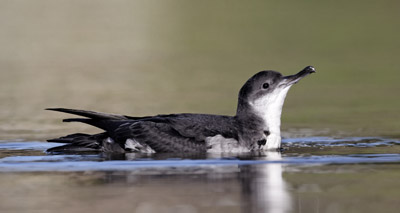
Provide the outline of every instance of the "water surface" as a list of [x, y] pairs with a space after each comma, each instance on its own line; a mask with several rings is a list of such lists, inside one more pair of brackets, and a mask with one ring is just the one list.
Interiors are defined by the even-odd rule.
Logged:
[[3, 190], [0, 194], [1, 210], [7, 212], [27, 211], [32, 212], [75, 211], [79, 212], [92, 211], [105, 212], [112, 211], [159, 212], [219, 212], [224, 211], [243, 212], [375, 212], [385, 205], [385, 212], [396, 212], [399, 207], [398, 198], [400, 194], [398, 190], [400, 174], [400, 140], [375, 137], [330, 138], [325, 137], [311, 137], [307, 138], [288, 138], [284, 140], [284, 152], [245, 153], [239, 154], [204, 154], [190, 155], [162, 154], [144, 155], [131, 153], [120, 155], [113, 155], [102, 153], [62, 153], [55, 155], [47, 154], [44, 150], [59, 144], [39, 142], [10, 142], [4, 141], [0, 143], [0, 185]]
[[[86, 0], [60, 2], [23, 0], [2, 2], [0, 9], [0, 71], [0, 139], [42, 140], [70, 132], [95, 130], [85, 126], [59, 123], [64, 114], [42, 111], [49, 107], [65, 107], [125, 114], [135, 116], [185, 112], [221, 114], [231, 115], [235, 113], [238, 91], [247, 79], [259, 71], [269, 69], [280, 71], [285, 75], [295, 74], [306, 66], [313, 65], [318, 72], [304, 79], [290, 90], [284, 106], [282, 128], [301, 137], [322, 135], [369, 136], [399, 137], [400, 121], [400, 100], [395, 92], [400, 90], [398, 66], [400, 43], [399, 12], [399, 1], [392, 0], [374, 1], [294, 2], [276, 1], [255, 1], [250, 3], [239, 1], [212, 1], [190, 2], [177, 0], [163, 1], [114, 1], [100, 0], [95, 3]], [[312, 134], [304, 134], [303, 129], [311, 129]]]

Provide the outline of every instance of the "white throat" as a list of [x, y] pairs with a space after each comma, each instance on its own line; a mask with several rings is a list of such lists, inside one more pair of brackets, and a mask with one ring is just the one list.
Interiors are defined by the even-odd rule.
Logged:
[[270, 134], [267, 137], [267, 142], [263, 149], [266, 150], [277, 149], [281, 147], [281, 137], [280, 130], [282, 109], [287, 93], [291, 86], [286, 87], [281, 89], [277, 88], [271, 93], [255, 101], [252, 106], [257, 115], [263, 120], [264, 126], [264, 130], [268, 130]]

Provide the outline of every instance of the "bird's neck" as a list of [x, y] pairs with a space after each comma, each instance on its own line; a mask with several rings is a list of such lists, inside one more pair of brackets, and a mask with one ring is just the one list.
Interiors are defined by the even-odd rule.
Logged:
[[[258, 99], [254, 101], [239, 100], [237, 112], [237, 117], [242, 121], [241, 123], [246, 123], [244, 118], [250, 119], [254, 118], [260, 121], [258, 128], [264, 131], [268, 131], [267, 139], [267, 143], [264, 147], [264, 149], [273, 149], [280, 148], [281, 142], [281, 130], [280, 132], [282, 110], [285, 98], [288, 91], [291, 87], [287, 87], [274, 94], [269, 95], [263, 98]], [[252, 123], [252, 121], [250, 120], [247, 122]]]

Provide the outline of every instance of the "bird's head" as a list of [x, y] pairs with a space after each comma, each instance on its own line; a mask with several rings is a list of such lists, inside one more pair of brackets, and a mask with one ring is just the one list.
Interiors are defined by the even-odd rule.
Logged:
[[248, 110], [252, 110], [258, 113], [268, 113], [268, 111], [277, 108], [282, 108], [284, 100], [289, 89], [293, 85], [306, 76], [310, 74], [315, 72], [314, 67], [308, 66], [296, 74], [287, 76], [284, 76], [280, 73], [275, 71], [269, 70], [259, 72], [250, 78], [243, 86], [240, 90], [239, 94], [238, 113], [239, 115], [243, 111], [247, 111], [242, 113], [249, 113]]

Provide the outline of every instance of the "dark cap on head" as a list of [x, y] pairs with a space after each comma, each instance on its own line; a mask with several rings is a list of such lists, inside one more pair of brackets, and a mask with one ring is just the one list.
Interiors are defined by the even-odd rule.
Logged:
[[253, 102], [253, 101], [270, 93], [283, 89], [296, 83], [307, 75], [315, 72], [315, 68], [311, 66], [308, 66], [296, 74], [287, 76], [284, 76], [280, 73], [276, 71], [271, 70], [267, 70], [259, 72], [246, 81], [240, 90], [239, 94], [238, 111], [241, 110], [240, 108]]

